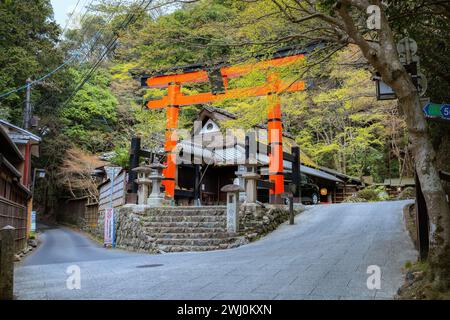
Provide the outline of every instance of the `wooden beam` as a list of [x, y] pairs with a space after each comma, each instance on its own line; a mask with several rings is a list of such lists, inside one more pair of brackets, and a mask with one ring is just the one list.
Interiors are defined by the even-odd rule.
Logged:
[[137, 174], [133, 169], [139, 166], [140, 155], [141, 145], [141, 139], [138, 137], [133, 137], [131, 141], [131, 143], [129, 155], [129, 185], [128, 189], [129, 189], [131, 193], [137, 193], [138, 189], [138, 185], [135, 181], [137, 178]]
[[186, 198], [194, 198], [194, 191], [185, 190], [175, 189], [175, 197]]
[[293, 197], [299, 199], [300, 197], [301, 180], [300, 167], [301, 164], [300, 159], [300, 148], [297, 146], [295, 146], [291, 148], [293, 159], [294, 157], [292, 164], [292, 183], [294, 183], [296, 187]]
[[[267, 153], [270, 153], [271, 151], [271, 146], [265, 144], [260, 142], [258, 142], [258, 153], [260, 149], [267, 150]], [[292, 162], [295, 160], [294, 155], [291, 154], [286, 152], [283, 152], [283, 160], [290, 161], [288, 162]]]
[[264, 189], [272, 189], [274, 185], [272, 182], [264, 180], [258, 180], [257, 183], [257, 188]]

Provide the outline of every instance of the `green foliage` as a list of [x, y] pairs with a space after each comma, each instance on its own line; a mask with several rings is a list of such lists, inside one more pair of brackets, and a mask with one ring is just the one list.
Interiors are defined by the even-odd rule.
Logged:
[[[24, 85], [28, 77], [35, 79], [44, 75], [62, 63], [63, 57], [59, 48], [55, 46], [60, 31], [53, 19], [53, 11], [49, 0], [38, 0], [34, 1], [19, 0], [15, 1], [0, 1], [0, 94]], [[5, 118], [17, 124], [21, 124], [21, 117], [25, 92], [23, 90], [0, 99], [0, 116]], [[33, 102], [52, 90], [51, 79], [45, 84], [33, 87]]]
[[176, 11], [171, 14], [161, 16], [155, 20], [148, 19], [143, 23], [143, 27], [136, 32], [130, 33], [123, 40], [122, 49], [118, 51], [118, 56], [127, 61], [131, 57], [135, 57], [140, 67], [151, 71], [174, 66], [195, 63], [211, 63], [220, 61], [231, 51], [228, 47], [220, 45], [223, 39], [231, 35], [224, 34], [222, 29], [214, 27], [230, 21], [235, 14], [235, 9], [224, 1], [200, 1], [192, 5]]
[[[67, 136], [75, 141], [80, 146], [84, 147], [92, 152], [106, 151], [108, 146], [105, 140], [109, 138], [107, 132], [111, 132], [117, 120], [117, 100], [109, 89], [110, 79], [109, 75], [104, 71], [97, 74], [83, 86], [60, 113], [61, 119], [67, 128], [63, 131]], [[79, 81], [82, 73], [72, 69], [73, 76], [75, 81]]]
[[379, 171], [378, 163], [383, 160], [385, 151], [385, 141], [389, 133], [385, 130], [389, 103], [379, 103], [374, 96], [374, 89], [370, 73], [363, 69], [351, 66], [359, 53], [352, 48], [342, 52], [329, 61], [312, 70], [309, 74], [314, 80], [310, 81], [311, 85], [307, 91], [286, 96], [282, 101], [286, 122], [286, 128], [295, 134], [297, 142], [305, 152], [311, 156], [314, 161], [328, 167], [334, 168], [344, 173], [358, 177], [370, 175], [379, 181], [383, 181], [384, 173]]
[[352, 196], [346, 199], [345, 202], [372, 202], [389, 200], [389, 195], [388, 195], [384, 186], [380, 186], [372, 185], [358, 191], [355, 196]]
[[[407, 36], [413, 39], [417, 42], [418, 48], [417, 56], [420, 56], [420, 70], [426, 77], [428, 81], [428, 87], [426, 95], [432, 102], [441, 103], [449, 103], [450, 99], [449, 91], [450, 81], [450, 65], [449, 61], [450, 45], [450, 37], [449, 8], [448, 3], [439, 4], [431, 0], [425, 0], [421, 2], [410, 0], [397, 1], [394, 5], [389, 6], [388, 12], [390, 16], [399, 18], [390, 20], [397, 41]], [[438, 166], [445, 171], [450, 171], [450, 162], [446, 160], [450, 157], [450, 143], [448, 138], [443, 138], [450, 136], [449, 124], [434, 122], [429, 125], [434, 147], [437, 153], [437, 158], [442, 160], [438, 162]], [[405, 14], [405, 12], [414, 12], [414, 14]]]
[[415, 188], [413, 187], [408, 187], [404, 189], [397, 197], [398, 200], [415, 199], [416, 193]]
[[370, 186], [363, 189], [358, 192], [358, 196], [365, 199], [370, 202], [373, 201], [380, 201], [387, 200], [390, 198], [389, 197], [384, 186]]
[[[304, 152], [312, 157], [315, 162], [353, 176], [372, 175], [377, 182], [382, 182], [389, 174], [383, 164], [386, 157], [386, 141], [390, 140], [398, 130], [398, 126], [391, 131], [386, 130], [388, 113], [394, 104], [377, 102], [370, 73], [359, 65], [360, 54], [356, 48], [350, 48], [331, 59], [327, 58], [323, 63], [315, 65], [302, 61], [277, 70], [284, 82], [306, 79], [310, 85], [307, 91], [282, 96], [283, 114], [285, 129], [293, 134]], [[252, 4], [209, 0], [186, 5], [181, 9], [153, 20], [143, 21], [141, 29], [126, 35], [119, 53], [120, 60], [112, 69], [114, 81], [128, 78], [124, 66], [144, 68], [148, 71], [192, 63], [214, 63], [219, 61], [242, 62], [249, 63], [256, 60], [251, 58], [256, 54], [269, 54], [285, 44], [301, 44], [300, 40], [290, 37], [294, 33], [300, 33], [298, 25], [287, 24], [272, 1], [259, 1]], [[224, 127], [247, 128], [266, 122], [267, 116], [267, 98], [242, 98], [213, 103], [217, 107], [226, 109], [236, 114], [237, 118], [226, 123]], [[162, 142], [164, 111], [144, 111], [133, 108], [135, 121], [134, 129], [153, 147]], [[257, 86], [264, 83], [268, 73], [256, 70], [243, 77], [229, 80], [229, 88]], [[195, 115], [196, 107], [183, 107], [180, 117], [180, 127], [188, 128]], [[150, 89], [143, 92], [143, 100], [160, 98], [166, 94], [166, 90]], [[392, 160], [392, 169], [407, 175], [400, 162], [404, 160], [400, 152], [397, 159]], [[186, 94], [210, 89], [195, 85], [183, 87]], [[267, 46], [271, 41], [285, 36], [291, 40]], [[321, 5], [325, 11], [331, 9], [331, 2], [321, 1]], [[402, 148], [407, 143], [407, 139], [397, 144]], [[305, 76], [305, 66], [310, 69]], [[397, 134], [402, 137], [403, 132]]]
[[[109, 55], [107, 61], [71, 100], [67, 105], [63, 104], [71, 90], [96, 58], [128, 11], [136, 6], [123, 3], [118, 7], [114, 1], [101, 0], [93, 8], [94, 14], [86, 16], [80, 28], [68, 31], [63, 42], [56, 46], [59, 29], [52, 20], [49, 0], [27, 1], [0, 1], [0, 18], [5, 22], [0, 27], [0, 89], [4, 91], [23, 84], [29, 75], [36, 77], [62, 63], [64, 54], [69, 57], [76, 52], [88, 55], [88, 63], [80, 65], [78, 61], [54, 76], [44, 85], [34, 87], [32, 97], [33, 103], [46, 126], [51, 128], [49, 147], [44, 148], [42, 164], [55, 171], [62, 160], [62, 153], [54, 156], [52, 148], [60, 150], [75, 145], [93, 153], [114, 152], [113, 163], [123, 166], [127, 166], [130, 137], [141, 136], [144, 149], [160, 149], [164, 142], [166, 110], [147, 110], [143, 104], [149, 99], [159, 99], [167, 93], [165, 89], [141, 89], [130, 73], [132, 69], [151, 73], [175, 66], [200, 63], [208, 66], [219, 63], [236, 64], [254, 62], [256, 54], [269, 57], [275, 50], [288, 45], [304, 46], [314, 39], [330, 36], [329, 30], [323, 22], [311, 20], [301, 24], [289, 23], [272, 0], [253, 1], [203, 0], [184, 4], [169, 14], [139, 12], [138, 22], [121, 35], [120, 43], [114, 55]], [[276, 69], [283, 81], [306, 80], [308, 89], [303, 92], [284, 94], [281, 99], [284, 129], [292, 134], [304, 153], [309, 155], [317, 163], [356, 177], [371, 175], [379, 183], [389, 176], [410, 175], [406, 148], [408, 141], [403, 121], [395, 111], [396, 103], [376, 101], [371, 75], [356, 48], [350, 47], [331, 58], [325, 55], [330, 52], [310, 54], [305, 61]], [[443, 100], [446, 96], [444, 76], [446, 68], [445, 54], [438, 54], [438, 38], [448, 39], [447, 26], [437, 33], [437, 26], [444, 21], [440, 18], [429, 19], [431, 27], [423, 28], [408, 17], [408, 29], [420, 43], [419, 50], [431, 47], [433, 56], [424, 56], [420, 63], [427, 68], [427, 75], [441, 70], [439, 89], [433, 86], [432, 97]], [[267, 99], [259, 97], [236, 99], [213, 103], [217, 107], [227, 109], [237, 115], [237, 119], [226, 123], [225, 127], [249, 128], [257, 124], [265, 124], [267, 117]], [[18, 93], [0, 102], [0, 115], [19, 121], [24, 93]], [[243, 77], [229, 80], [229, 88], [254, 86], [264, 83], [268, 73], [256, 70]], [[188, 106], [180, 110], [179, 128], [190, 129], [200, 106]], [[209, 84], [186, 84], [182, 90], [185, 95], [209, 91]], [[316, 3], [319, 10], [330, 14], [335, 1], [323, 0]], [[54, 178], [47, 192], [56, 196], [65, 192]], [[414, 6], [414, 1], [405, 1], [388, 9], [403, 11], [402, 6]], [[101, 38], [93, 41], [99, 30], [103, 30]], [[49, 102], [40, 105], [50, 94], [54, 95]], [[405, 30], [405, 24], [399, 23], [396, 30]], [[432, 44], [427, 42], [425, 33], [430, 34]], [[391, 173], [385, 166], [389, 159]], [[286, 0], [296, 6], [297, 1]]]
[[114, 155], [112, 159], [111, 158], [111, 163], [115, 165], [120, 166], [124, 168], [128, 167], [129, 157], [129, 147], [125, 145], [119, 145], [114, 148]]

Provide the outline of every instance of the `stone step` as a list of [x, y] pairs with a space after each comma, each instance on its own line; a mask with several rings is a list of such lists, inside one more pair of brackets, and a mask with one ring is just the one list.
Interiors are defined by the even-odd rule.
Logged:
[[197, 246], [181, 245], [177, 246], [169, 245], [159, 245], [159, 249], [165, 252], [183, 252], [200, 251], [204, 251], [221, 250], [226, 249], [228, 248], [228, 244], [222, 244], [224, 245], [216, 246]]
[[188, 211], [209, 211], [222, 210], [226, 210], [226, 205], [220, 205], [218, 206], [213, 205], [209, 206], [172, 206], [156, 208], [160, 211], [181, 211], [179, 210]]
[[163, 232], [165, 233], [156, 233], [152, 236], [159, 239], [215, 239], [213, 238], [220, 239], [227, 239], [232, 238], [237, 236], [237, 234], [235, 233], [221, 232], [201, 232], [203, 233], [195, 232], [172, 233]]
[[220, 239], [214, 238], [208, 239], [202, 238], [204, 239], [198, 239], [182, 238], [180, 239], [156, 239], [156, 244], [160, 245], [183, 246], [217, 246], [221, 244], [226, 244], [233, 241], [235, 239], [233, 238]]
[[169, 227], [190, 228], [226, 228], [226, 222], [224, 221], [222, 222], [144, 222], [144, 227]]
[[149, 234], [156, 234], [158, 233], [165, 234], [182, 233], [180, 234], [189, 233], [209, 233], [207, 234], [215, 233], [219, 233], [226, 232], [226, 229], [223, 227], [186, 227], [182, 226], [166, 227], [162, 227], [154, 226], [152, 227], [145, 227], [146, 232]]
[[151, 216], [144, 219], [143, 218], [144, 222], [222, 222], [226, 221], [226, 217], [224, 216], [209, 216], [205, 215], [183, 216], [173, 216], [159, 215], [157, 216]]
[[167, 210], [155, 212], [150, 216], [146, 216], [142, 217], [142, 219], [146, 219], [153, 216], [226, 216], [226, 210], [200, 210], [183, 209], [183, 210], [174, 211], [176, 210], [165, 211]]

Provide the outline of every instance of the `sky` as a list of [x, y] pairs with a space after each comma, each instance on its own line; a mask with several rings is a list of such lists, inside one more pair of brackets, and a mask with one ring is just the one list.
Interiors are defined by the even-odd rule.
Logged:
[[[51, 0], [52, 5], [53, 7], [55, 19], [57, 23], [61, 25], [62, 29], [66, 25], [67, 17], [68, 19], [68, 14], [72, 13], [73, 10], [78, 1], [79, 0]], [[85, 0], [80, 0], [80, 3], [77, 9], [78, 13], [80, 9], [84, 8], [84, 5], [88, 2]]]

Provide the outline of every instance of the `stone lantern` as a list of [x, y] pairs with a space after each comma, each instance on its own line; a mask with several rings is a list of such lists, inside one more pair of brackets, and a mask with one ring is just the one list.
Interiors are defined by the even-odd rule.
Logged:
[[257, 183], [261, 176], [257, 172], [258, 164], [256, 159], [247, 159], [245, 166], [248, 172], [243, 173], [242, 177], [245, 181], [245, 193], [246, 195], [245, 200], [242, 206], [245, 214], [252, 213], [256, 218], [260, 216], [262, 208], [261, 204], [257, 200]]
[[246, 167], [243, 165], [239, 165], [238, 167], [238, 171], [235, 172], [236, 178], [237, 176], [237, 181], [238, 183], [235, 182], [234, 184], [236, 184], [240, 186], [241, 190], [241, 192], [239, 192], [239, 200], [242, 204], [245, 200], [245, 180], [243, 177], [243, 173], [244, 175], [247, 171]]
[[163, 169], [167, 167], [159, 163], [154, 163], [149, 166], [151, 168], [151, 172], [149, 178], [151, 180], [152, 186], [152, 191], [148, 198], [147, 204], [150, 206], [155, 207], [159, 207], [163, 205], [164, 203], [164, 196], [161, 192], [160, 190], [161, 186], [161, 181], [162, 181], [164, 177], [162, 173]]
[[149, 175], [151, 171], [150, 167], [144, 164], [140, 164], [142, 165], [131, 170], [135, 171], [137, 174], [137, 178], [135, 181], [138, 185], [138, 204], [141, 205], [145, 205], [147, 201], [147, 199], [149, 192], [149, 187], [151, 183], [151, 180], [149, 179]]
[[230, 184], [221, 188], [221, 191], [227, 193], [227, 231], [231, 233], [236, 233], [239, 229], [239, 221], [238, 217], [239, 211], [239, 194], [242, 190], [240, 186], [234, 184]]
[[261, 176], [257, 173], [257, 169], [258, 165], [256, 162], [247, 161], [245, 165], [247, 172], [243, 173], [242, 177], [245, 181], [245, 185], [246, 199], [244, 203], [247, 204], [256, 204], [257, 202], [257, 182], [260, 178]]

